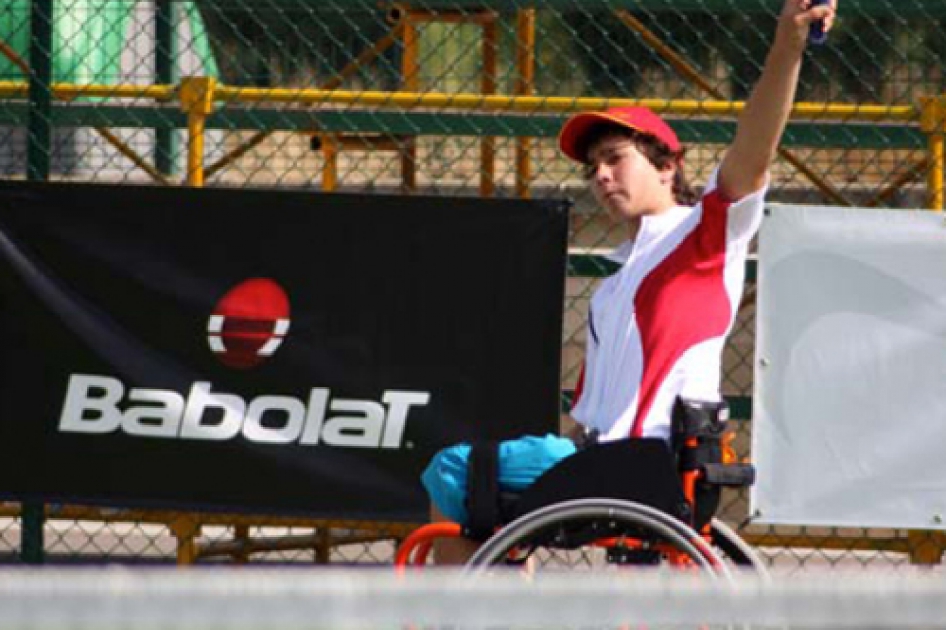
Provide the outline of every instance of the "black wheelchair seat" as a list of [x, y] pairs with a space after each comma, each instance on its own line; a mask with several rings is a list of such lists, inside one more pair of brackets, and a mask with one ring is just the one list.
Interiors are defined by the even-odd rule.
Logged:
[[573, 499], [602, 498], [632, 501], [652, 507], [684, 521], [690, 518], [690, 512], [673, 457], [665, 441], [654, 438], [629, 438], [590, 446], [563, 460], [548, 470], [518, 496], [504, 516], [511, 520], [549, 505]]
[[656, 509], [684, 522], [689, 522], [692, 517], [690, 505], [686, 499], [672, 453], [664, 440], [652, 438], [630, 438], [589, 446], [564, 459], [548, 470], [526, 489], [516, 494], [499, 490], [495, 480], [496, 471], [484, 463], [487, 454], [494, 459], [496, 450], [475, 449], [471, 457], [471, 478], [468, 497], [470, 521], [464, 528], [464, 535], [470, 539], [484, 540], [490, 537], [496, 528], [542, 508], [569, 500], [595, 498], [630, 501]]

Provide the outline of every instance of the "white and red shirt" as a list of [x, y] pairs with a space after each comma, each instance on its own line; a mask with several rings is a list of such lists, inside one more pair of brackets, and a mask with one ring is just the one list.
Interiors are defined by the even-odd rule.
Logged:
[[761, 223], [765, 188], [732, 203], [716, 189], [717, 173], [713, 174], [700, 201], [693, 207], [678, 206], [658, 215], [643, 216], [637, 238], [624, 244], [611, 256], [623, 266], [600, 284], [591, 301], [588, 322], [586, 356], [571, 415], [589, 429], [597, 429], [603, 441], [629, 437], [669, 437], [672, 407], [677, 396], [718, 402], [723, 347], [734, 320], [743, 289], [746, 258], [750, 241]]

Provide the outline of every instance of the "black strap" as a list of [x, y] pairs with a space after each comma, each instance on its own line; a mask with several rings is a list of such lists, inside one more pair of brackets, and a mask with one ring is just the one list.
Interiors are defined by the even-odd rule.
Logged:
[[755, 468], [750, 464], [707, 464], [705, 467], [705, 474], [704, 478], [707, 484], [717, 485], [731, 487], [743, 487], [753, 485], [755, 478]]
[[462, 535], [475, 540], [484, 540], [491, 536], [500, 521], [499, 496], [499, 484], [498, 441], [480, 441], [472, 443], [468, 464], [467, 489], [466, 501], [468, 513], [468, 520]]

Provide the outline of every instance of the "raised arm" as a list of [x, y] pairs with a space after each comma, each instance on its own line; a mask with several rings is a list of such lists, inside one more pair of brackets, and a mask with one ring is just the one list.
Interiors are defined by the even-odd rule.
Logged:
[[830, 29], [834, 19], [837, 0], [831, 0], [829, 5], [811, 7], [811, 0], [786, 0], [779, 18], [774, 41], [770, 49], [762, 72], [740, 116], [735, 137], [720, 166], [718, 185], [720, 192], [734, 201], [759, 189], [765, 184], [768, 168], [774, 158], [794, 101], [802, 60], [810, 25], [817, 20], [825, 19], [825, 29]]

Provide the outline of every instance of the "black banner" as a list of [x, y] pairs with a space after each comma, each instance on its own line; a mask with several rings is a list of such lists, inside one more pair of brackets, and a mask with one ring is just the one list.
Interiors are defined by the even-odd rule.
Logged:
[[563, 202], [336, 194], [298, 192], [3, 182], [0, 193], [0, 495], [69, 502], [393, 520], [424, 520], [428, 504], [417, 478], [431, 455], [444, 445], [480, 437], [498, 438], [557, 430], [560, 352], [568, 210]]

